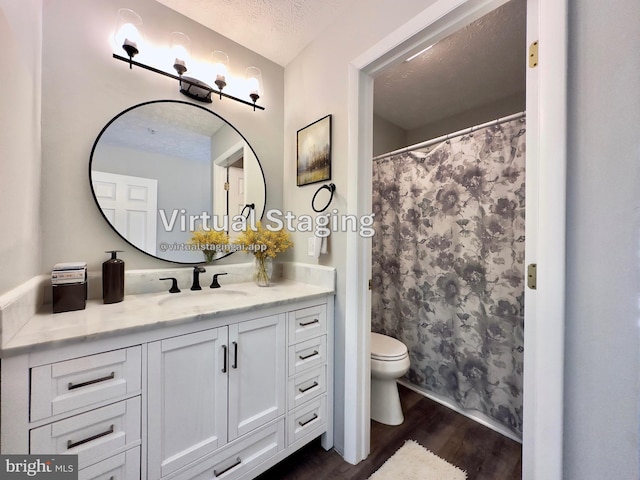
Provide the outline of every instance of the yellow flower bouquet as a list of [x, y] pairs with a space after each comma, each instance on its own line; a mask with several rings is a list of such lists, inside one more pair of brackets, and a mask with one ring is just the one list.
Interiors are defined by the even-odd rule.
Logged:
[[198, 249], [203, 252], [207, 263], [211, 263], [214, 259], [217, 253], [224, 250], [221, 246], [229, 244], [229, 237], [227, 233], [223, 231], [198, 229], [199, 230], [192, 232], [192, 236], [188, 243], [189, 244], [198, 246]]
[[243, 247], [244, 252], [254, 254], [256, 267], [255, 278], [257, 284], [261, 286], [268, 286], [270, 282], [272, 270], [272, 261], [278, 253], [284, 252], [293, 246], [289, 233], [283, 229], [277, 230], [263, 226], [259, 220], [256, 225], [256, 229], [245, 229], [234, 242]]

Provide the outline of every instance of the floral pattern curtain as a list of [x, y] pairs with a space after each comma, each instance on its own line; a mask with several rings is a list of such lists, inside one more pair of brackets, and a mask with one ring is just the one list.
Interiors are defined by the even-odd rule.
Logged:
[[430, 147], [374, 161], [373, 176], [374, 206], [376, 234], [373, 239], [372, 331], [396, 337], [408, 346], [411, 365], [406, 379], [420, 388], [451, 399], [462, 408], [480, 411], [504, 425], [518, 436], [522, 434], [522, 384], [523, 362], [525, 175], [525, 122], [523, 118], [482, 129]]

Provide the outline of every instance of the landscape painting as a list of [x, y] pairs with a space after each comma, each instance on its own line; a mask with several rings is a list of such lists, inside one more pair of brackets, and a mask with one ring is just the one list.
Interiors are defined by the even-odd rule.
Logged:
[[331, 115], [328, 115], [297, 131], [297, 186], [301, 186], [331, 179]]

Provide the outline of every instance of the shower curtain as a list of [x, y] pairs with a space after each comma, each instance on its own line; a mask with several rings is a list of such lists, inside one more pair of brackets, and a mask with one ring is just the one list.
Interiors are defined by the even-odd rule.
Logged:
[[461, 408], [480, 411], [508, 428], [518, 437], [522, 432], [522, 381], [523, 365], [525, 166], [525, 119], [521, 118], [481, 129], [429, 147], [376, 160], [373, 167], [373, 203], [376, 233], [373, 238], [372, 331], [398, 338], [408, 346], [411, 366], [406, 379], [419, 388], [451, 400]]

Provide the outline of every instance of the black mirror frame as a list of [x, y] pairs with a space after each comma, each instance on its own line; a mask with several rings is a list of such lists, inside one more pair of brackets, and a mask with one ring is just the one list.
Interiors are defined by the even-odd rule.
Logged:
[[[231, 127], [242, 139], [250, 148], [258, 163], [264, 184], [264, 203], [262, 211], [257, 219], [262, 219], [266, 210], [267, 198], [267, 189], [265, 173], [259, 158], [253, 147], [236, 127], [224, 118], [211, 110], [205, 107], [189, 102], [177, 100], [153, 100], [131, 106], [114, 116], [101, 130], [93, 144], [89, 159], [88, 173], [91, 192], [97, 207], [101, 215], [114, 232], [122, 239], [134, 248], [150, 257], [170, 263], [182, 265], [193, 265], [195, 262], [182, 262], [173, 260], [169, 260], [147, 252], [129, 241], [118, 231], [105, 215], [95, 194], [92, 181], [92, 166], [94, 153], [99, 142], [102, 136], [112, 123], [125, 114], [132, 110], [149, 104], [168, 103], [178, 103], [201, 109], [217, 117]], [[231, 251], [226, 254], [216, 258], [212, 261], [217, 261], [236, 252]], [[201, 264], [207, 262], [197, 262]]]

